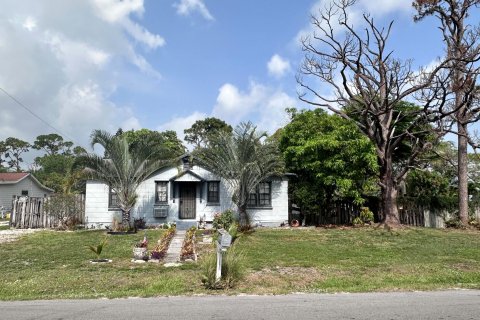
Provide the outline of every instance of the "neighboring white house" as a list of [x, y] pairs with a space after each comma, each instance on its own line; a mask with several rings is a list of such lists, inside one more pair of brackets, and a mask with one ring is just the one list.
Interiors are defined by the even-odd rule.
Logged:
[[0, 207], [3, 207], [7, 211], [12, 210], [12, 200], [14, 196], [43, 197], [48, 196], [55, 191], [42, 185], [32, 174], [22, 172], [18, 173], [8, 172], [6, 173], [0, 173]]
[[[135, 218], [144, 218], [147, 224], [160, 224], [170, 222], [180, 224], [194, 225], [201, 220], [212, 221], [215, 213], [219, 213], [229, 209], [236, 211], [236, 206], [232, 203], [231, 194], [223, 180], [200, 166], [190, 162], [190, 156], [185, 156], [178, 167], [173, 166], [162, 169], [153, 174], [141, 184], [137, 190], [137, 202], [131, 214]], [[247, 211], [251, 217], [252, 225], [277, 226], [288, 220], [288, 177], [275, 177], [259, 184], [255, 193], [251, 193]], [[86, 222], [89, 227], [111, 226], [114, 214], [120, 214], [117, 204], [117, 198], [115, 192], [107, 185], [98, 181], [88, 180], [86, 186], [86, 201], [85, 206]]]

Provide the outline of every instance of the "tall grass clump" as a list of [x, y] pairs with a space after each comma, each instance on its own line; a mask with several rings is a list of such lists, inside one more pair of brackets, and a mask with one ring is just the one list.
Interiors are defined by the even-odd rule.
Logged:
[[221, 278], [217, 283], [216, 278], [216, 252], [205, 257], [205, 258], [202, 264], [202, 282], [207, 289], [224, 289], [233, 288], [243, 277], [245, 272], [244, 261], [245, 263], [245, 258], [243, 254], [232, 247], [224, 255], [222, 261], [222, 273]]

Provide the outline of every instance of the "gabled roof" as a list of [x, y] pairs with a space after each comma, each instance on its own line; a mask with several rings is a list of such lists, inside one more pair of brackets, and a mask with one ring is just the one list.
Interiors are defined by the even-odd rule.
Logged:
[[40, 183], [31, 173], [23, 172], [8, 172], [6, 173], [0, 173], [0, 185], [15, 184], [29, 177], [41, 188], [50, 192], [54, 192], [54, 190], [47, 187]]
[[4, 184], [3, 183], [7, 184], [14, 183], [18, 183], [29, 175], [29, 173], [21, 172], [7, 172], [5, 173], [0, 173], [0, 184]]
[[184, 182], [188, 181], [197, 182], [201, 182], [206, 181], [206, 180], [194, 172], [190, 170], [187, 170], [171, 178], [170, 181]]

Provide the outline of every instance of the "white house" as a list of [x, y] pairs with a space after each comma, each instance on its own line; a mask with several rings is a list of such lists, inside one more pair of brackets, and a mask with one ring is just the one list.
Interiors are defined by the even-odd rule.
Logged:
[[[137, 202], [131, 214], [135, 218], [144, 218], [147, 224], [158, 224], [173, 222], [183, 226], [196, 225], [201, 219], [208, 222], [213, 220], [214, 214], [222, 212], [228, 209], [237, 210], [231, 199], [231, 193], [223, 180], [195, 163], [190, 163], [190, 156], [185, 156], [178, 167], [173, 166], [162, 169], [153, 174], [141, 184], [137, 190]], [[255, 192], [250, 195], [247, 211], [251, 217], [252, 225], [277, 226], [288, 220], [288, 176], [274, 177], [259, 184]], [[85, 206], [86, 222], [89, 227], [99, 227], [111, 225], [115, 214], [120, 214], [117, 204], [117, 198], [114, 190], [102, 182], [89, 180], [86, 185], [86, 201]]]
[[42, 197], [46, 197], [55, 191], [41, 184], [32, 174], [23, 172], [7, 172], [5, 173], [0, 173], [0, 207], [3, 207], [7, 211], [12, 210], [12, 200], [14, 196]]

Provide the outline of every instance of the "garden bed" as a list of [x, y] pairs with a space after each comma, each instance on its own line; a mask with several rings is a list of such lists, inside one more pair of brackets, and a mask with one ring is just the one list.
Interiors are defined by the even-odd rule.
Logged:
[[163, 259], [166, 255], [171, 241], [175, 234], [176, 229], [174, 226], [167, 229], [167, 230], [157, 244], [150, 254], [150, 259], [153, 260], [159, 260]]
[[195, 249], [195, 240], [196, 228], [192, 227], [186, 233], [181, 252], [181, 261], [188, 261], [186, 260], [196, 261], [197, 259]]

